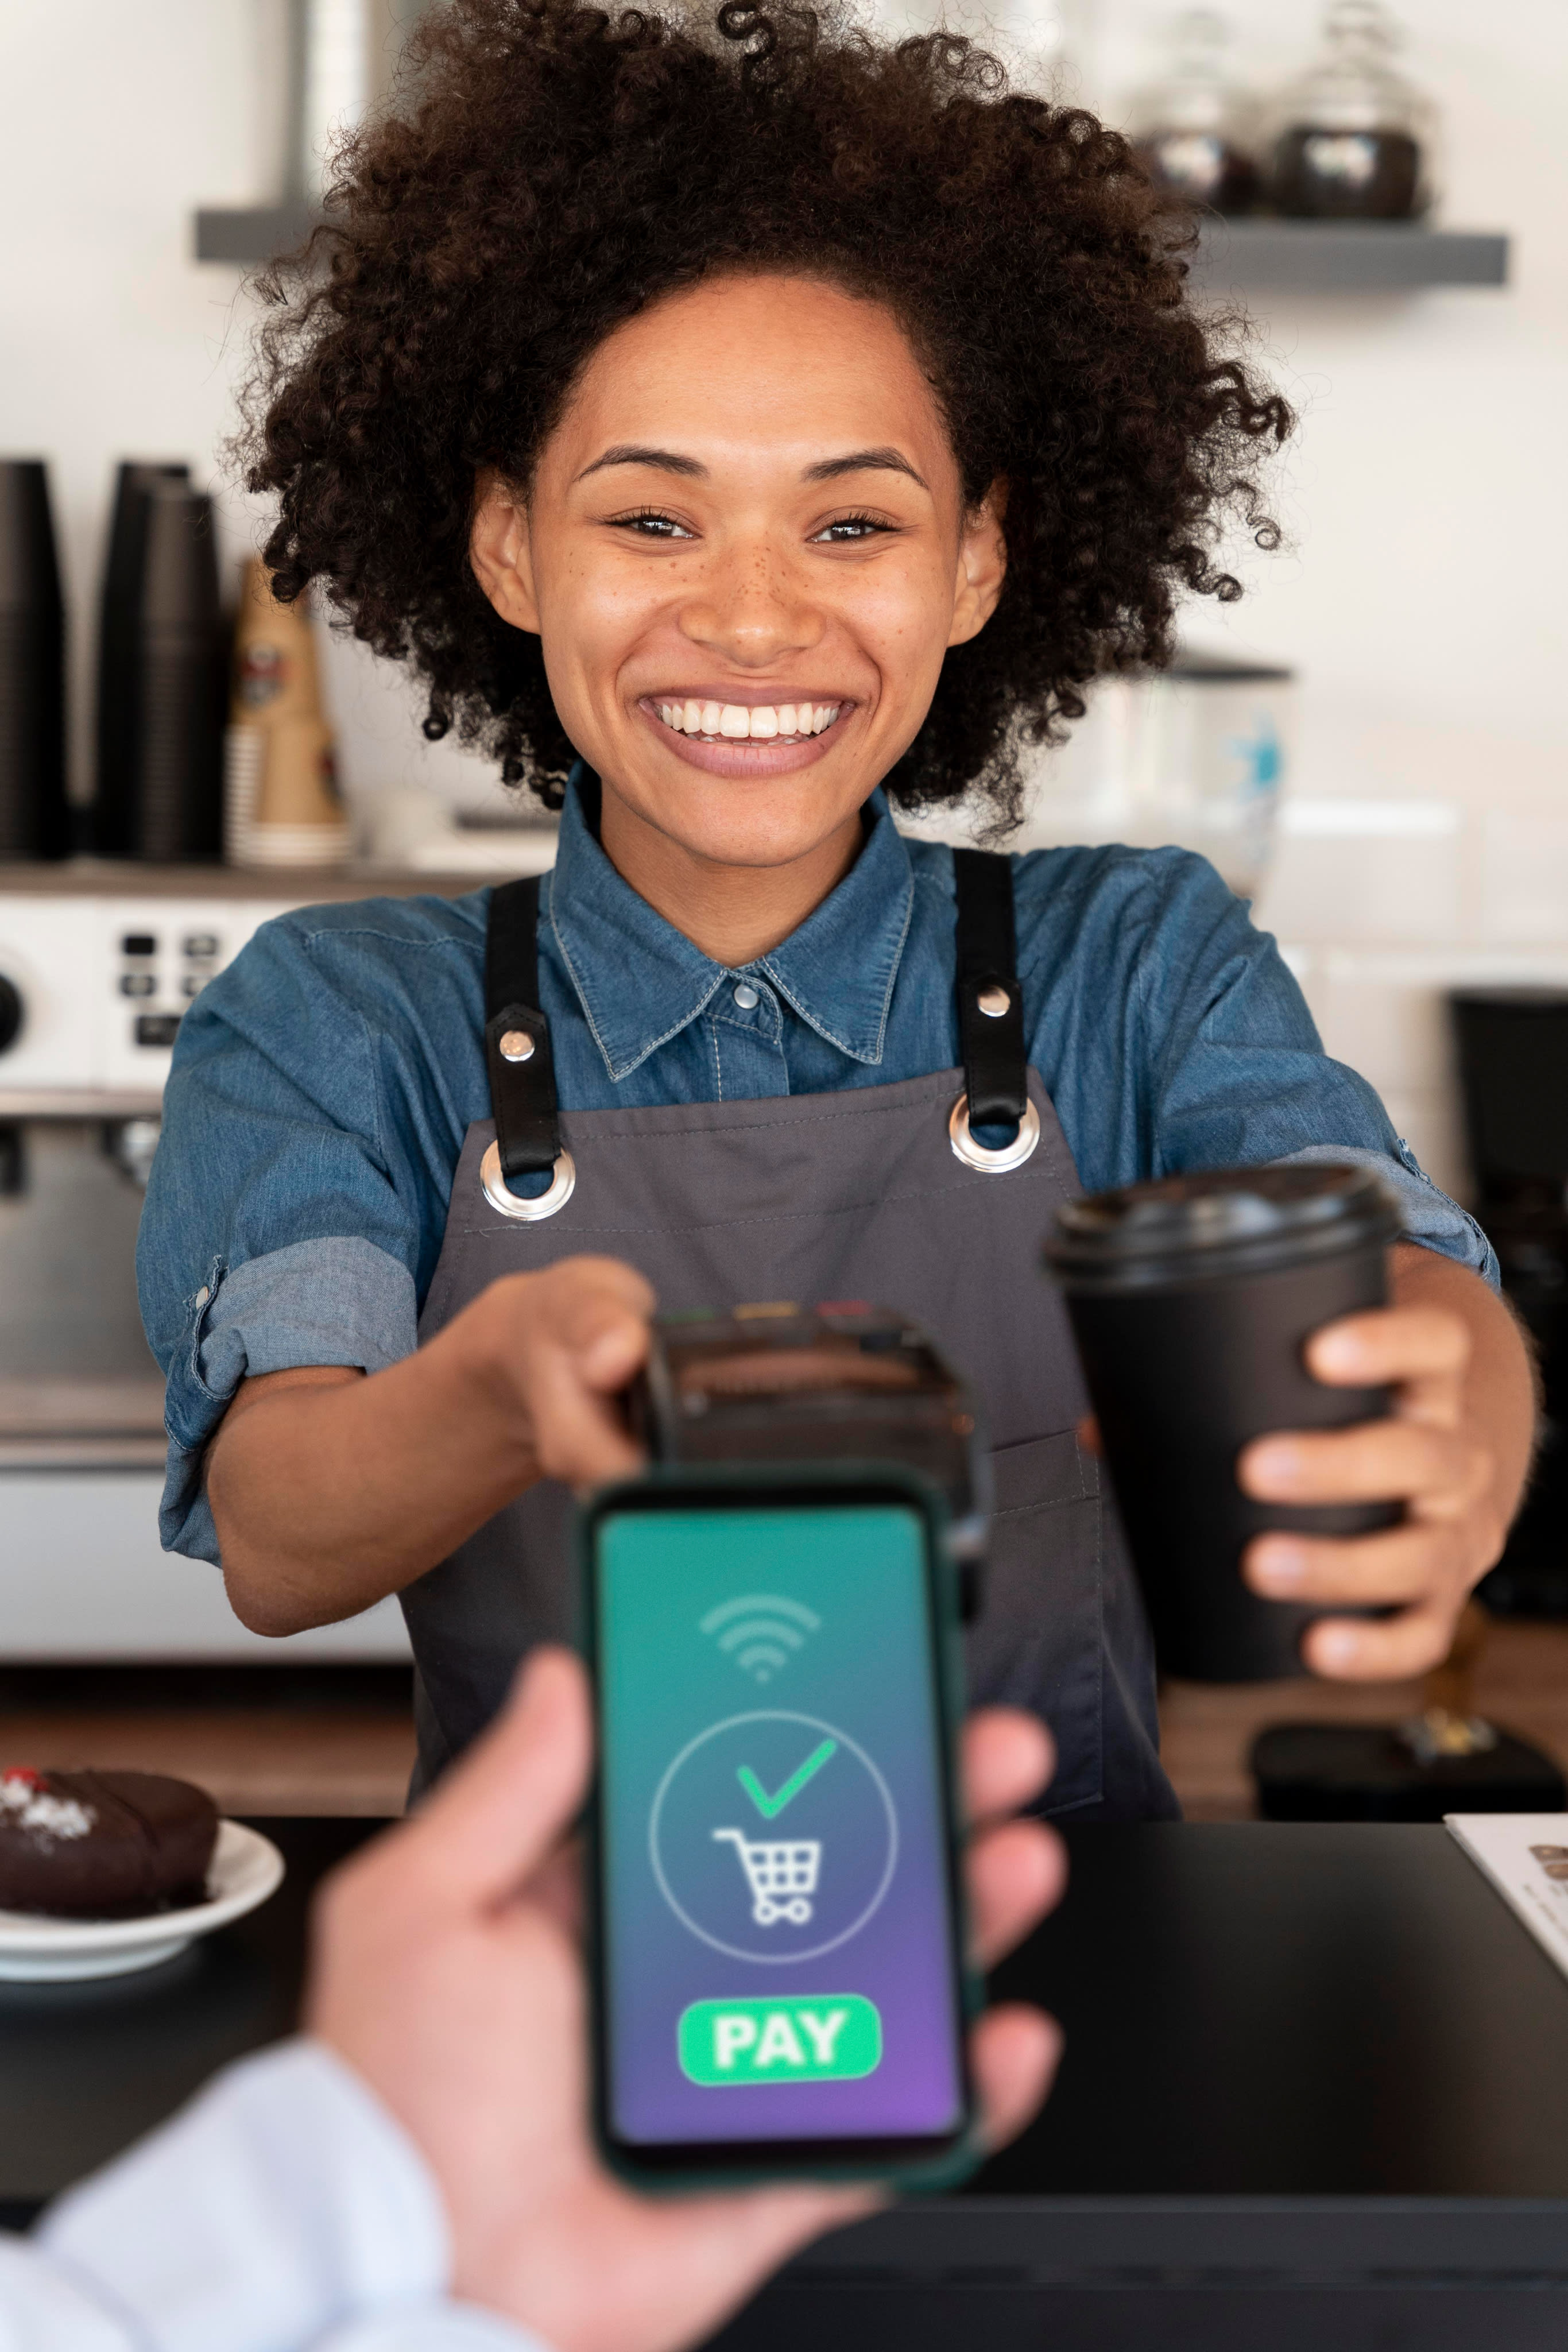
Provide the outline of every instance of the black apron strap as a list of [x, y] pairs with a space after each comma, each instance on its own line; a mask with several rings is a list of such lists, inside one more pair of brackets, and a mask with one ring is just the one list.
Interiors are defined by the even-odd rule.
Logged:
[[492, 892], [486, 952], [486, 1047], [492, 1109], [504, 1179], [550, 1172], [561, 1150], [555, 1077], [549, 1026], [539, 1004], [537, 939], [540, 883], [538, 877], [497, 886]]
[[960, 1039], [971, 1127], [1017, 1126], [1025, 1112], [1027, 1056], [1021, 991], [1016, 974], [1017, 953], [1010, 858], [959, 847], [953, 852], [956, 898], [956, 962]]
[[[538, 1006], [538, 947], [539, 878], [500, 885], [492, 893], [486, 956], [486, 1060], [502, 1171], [507, 1180], [550, 1171], [561, 1150], [554, 1068], [548, 1024]], [[957, 992], [961, 1045], [971, 1126], [1016, 1126], [1025, 1110], [1027, 1058], [1021, 993], [1018, 980], [1010, 861], [1006, 856], [956, 848]]]

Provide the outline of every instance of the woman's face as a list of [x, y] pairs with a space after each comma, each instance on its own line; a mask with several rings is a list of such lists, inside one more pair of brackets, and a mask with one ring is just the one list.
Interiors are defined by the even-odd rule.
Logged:
[[808, 855], [842, 829], [912, 740], [928, 709], [946, 647], [976, 634], [994, 608], [1003, 575], [1002, 537], [989, 506], [966, 515], [956, 466], [939, 410], [904, 332], [883, 307], [810, 278], [761, 275], [721, 277], [655, 305], [612, 333], [596, 352], [541, 457], [526, 508], [497, 481], [485, 485], [473, 536], [475, 571], [503, 617], [540, 635], [552, 698], [571, 742], [630, 813], [689, 854], [726, 865], [777, 866]]

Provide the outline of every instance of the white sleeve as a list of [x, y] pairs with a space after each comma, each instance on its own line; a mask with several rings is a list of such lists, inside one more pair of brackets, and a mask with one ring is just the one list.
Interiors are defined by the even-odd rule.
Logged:
[[[445, 2303], [449, 2254], [445, 2221], [434, 2181], [417, 2148], [359, 2077], [321, 2045], [297, 2040], [226, 2070], [175, 2118], [51, 2208], [36, 2238], [63, 2298], [74, 2290], [81, 2309], [112, 2315], [110, 2334], [39, 2333], [16, 2338], [15, 2352], [539, 2352], [505, 2322]], [[0, 2331], [0, 2352], [13, 2352], [12, 2341]]]
[[59, 2273], [44, 2254], [25, 2240], [0, 2234], [0, 2352], [144, 2352], [144, 2346], [80, 2285]]
[[538, 2338], [522, 2332], [502, 2318], [474, 2306], [447, 2304], [385, 2315], [333, 2333], [312, 2348], [312, 2352], [549, 2352]]

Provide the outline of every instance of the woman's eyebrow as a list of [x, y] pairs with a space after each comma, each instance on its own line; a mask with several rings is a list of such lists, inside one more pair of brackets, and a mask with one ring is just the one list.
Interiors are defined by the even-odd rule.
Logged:
[[642, 445], [617, 445], [610, 448], [575, 478], [578, 482], [601, 470], [618, 466], [641, 466], [674, 473], [686, 478], [706, 478], [708, 469], [693, 457]]
[[[864, 470], [892, 470], [904, 474], [924, 490], [929, 487], [912, 463], [894, 447], [881, 446], [821, 460], [805, 468], [800, 478], [809, 483], [821, 483]], [[688, 478], [708, 478], [708, 467], [688, 455], [643, 445], [614, 445], [573, 478], [578, 482], [603, 469], [622, 466], [641, 466], [668, 472]]]
[[925, 490], [929, 487], [907, 458], [891, 446], [856, 451], [841, 457], [821, 460], [805, 469], [802, 478], [809, 482], [822, 482], [863, 470], [891, 470], [903, 473]]

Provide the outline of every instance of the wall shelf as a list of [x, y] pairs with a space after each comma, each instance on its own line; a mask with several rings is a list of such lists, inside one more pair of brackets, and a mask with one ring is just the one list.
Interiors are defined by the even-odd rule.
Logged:
[[[1437, 231], [1410, 224], [1292, 222], [1271, 219], [1214, 220], [1204, 226], [1195, 275], [1206, 285], [1316, 292], [1399, 292], [1440, 286], [1501, 287], [1508, 281], [1511, 240], [1501, 233]], [[301, 244], [318, 215], [307, 204], [267, 207], [203, 209], [194, 215], [195, 257], [200, 261], [254, 266]]]
[[264, 262], [301, 244], [319, 216], [315, 207], [303, 203], [283, 205], [238, 208], [201, 208], [194, 215], [194, 246], [196, 261], [248, 265]]
[[1232, 284], [1239, 291], [1253, 288], [1317, 293], [1398, 292], [1441, 286], [1500, 287], [1509, 282], [1510, 238], [1501, 233], [1434, 230], [1406, 223], [1322, 223], [1263, 219], [1211, 220], [1204, 225], [1195, 274], [1210, 289]]

